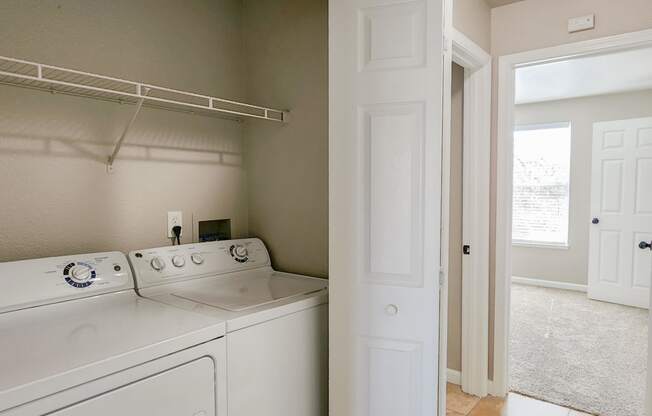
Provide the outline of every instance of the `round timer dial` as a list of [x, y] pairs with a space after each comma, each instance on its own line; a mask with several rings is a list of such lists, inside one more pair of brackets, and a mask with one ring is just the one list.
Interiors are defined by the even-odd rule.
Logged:
[[247, 248], [243, 245], [238, 244], [238, 245], [231, 245], [229, 251], [234, 260], [241, 263], [244, 263], [248, 261], [248, 252]]
[[96, 272], [91, 265], [81, 262], [72, 262], [64, 267], [63, 274], [64, 280], [70, 285], [77, 288], [84, 288], [91, 285], [96, 277]]

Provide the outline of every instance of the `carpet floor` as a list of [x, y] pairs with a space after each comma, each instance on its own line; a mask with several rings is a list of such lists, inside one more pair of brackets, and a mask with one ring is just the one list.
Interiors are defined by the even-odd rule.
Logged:
[[510, 359], [510, 389], [516, 392], [543, 400], [602, 416], [644, 416], [644, 410], [647, 356], [647, 332], [648, 314], [646, 310], [587, 299], [586, 293], [513, 284], [511, 296]]

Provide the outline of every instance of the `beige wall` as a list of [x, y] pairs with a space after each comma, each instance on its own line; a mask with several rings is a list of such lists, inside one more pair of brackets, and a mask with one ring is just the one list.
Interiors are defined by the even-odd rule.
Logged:
[[[490, 241], [495, 241], [496, 187], [495, 188], [496, 156], [497, 93], [499, 86], [497, 80], [497, 64], [499, 56], [524, 51], [627, 32], [652, 28], [652, 8], [649, 0], [572, 0], [527, 0], [492, 9], [491, 14], [491, 52], [494, 57], [493, 63], [492, 134], [492, 172]], [[495, 275], [495, 244], [490, 246], [490, 313], [489, 332], [490, 336], [489, 357], [489, 375], [493, 375], [493, 348]], [[572, 34], [567, 34], [567, 18], [587, 14], [596, 13], [596, 29]]]
[[246, 58], [246, 81], [249, 99], [258, 103], [284, 107], [292, 111], [290, 123], [283, 125], [255, 122], [248, 124], [245, 129], [249, 198], [249, 233], [263, 239], [270, 249], [274, 265], [281, 270], [325, 277], [328, 273], [328, 19], [327, 0], [291, 0], [269, 1], [245, 0], [244, 7]]
[[208, 1], [140, 0], [136, 1], [64, 0], [55, 3], [32, 0], [8, 0], [0, 3], [0, 54], [229, 98], [240, 99], [292, 110], [292, 122], [286, 125], [252, 121], [246, 123], [147, 109], [139, 117], [110, 175], [106, 174], [104, 161], [134, 107], [0, 86], [0, 186], [3, 191], [0, 225], [0, 261], [96, 250], [123, 250], [169, 244], [165, 234], [167, 210], [184, 211], [184, 242], [192, 241], [192, 218], [231, 218], [234, 237], [258, 235], [269, 244], [275, 266], [281, 269], [326, 277], [328, 261], [327, 82], [327, 0], [270, 2], [230, 0]]
[[[236, 122], [149, 109], [144, 109], [115, 164], [115, 173], [107, 175], [104, 162], [134, 107], [2, 86], [0, 92], [0, 187], [2, 194], [0, 209], [0, 261], [101, 250], [123, 250], [169, 244], [166, 235], [167, 210], [182, 210], [184, 215], [184, 241], [190, 241], [192, 216], [232, 218], [235, 236], [247, 235], [246, 175], [242, 165], [242, 126]], [[5, 0], [0, 3], [0, 54], [178, 88], [236, 98], [243, 98], [241, 5], [239, 0], [208, 1], [142, 0], [61, 0], [56, 2], [33, 0]]]
[[[491, 48], [492, 54], [496, 56], [612, 35], [646, 29], [652, 27], [652, 7], [649, 0], [530, 0], [491, 9], [491, 29], [492, 33]], [[567, 31], [567, 20], [572, 17], [585, 15], [591, 13], [595, 13], [596, 29], [570, 34]]]
[[461, 371], [461, 336], [462, 314], [462, 253], [461, 248], [463, 243], [462, 236], [462, 194], [463, 186], [462, 182], [463, 166], [463, 108], [464, 68], [453, 63], [451, 93], [451, 112], [450, 181], [449, 253], [448, 266], [448, 329], [447, 368]]
[[522, 247], [514, 246], [512, 250], [513, 275], [534, 278], [586, 285], [588, 269], [588, 241], [591, 215], [590, 208], [592, 134], [593, 122], [652, 116], [652, 90], [644, 91], [555, 101], [517, 106], [515, 110], [515, 122], [520, 125], [564, 121], [570, 121], [572, 132], [570, 190], [569, 243], [568, 250]]
[[489, 52], [491, 45], [491, 10], [485, 0], [453, 0], [453, 26], [486, 51]]

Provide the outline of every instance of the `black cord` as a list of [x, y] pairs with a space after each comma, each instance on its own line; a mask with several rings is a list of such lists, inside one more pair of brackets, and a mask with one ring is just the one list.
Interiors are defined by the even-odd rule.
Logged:
[[[181, 245], [180, 240], [181, 231], [182, 227], [177, 225], [172, 228], [173, 234], [175, 235], [176, 239], [178, 245]], [[174, 244], [174, 237], [173, 239], [173, 246]]]

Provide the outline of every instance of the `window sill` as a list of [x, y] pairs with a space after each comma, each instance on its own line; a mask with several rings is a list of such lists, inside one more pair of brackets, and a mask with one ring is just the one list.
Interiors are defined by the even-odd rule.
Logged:
[[512, 245], [513, 247], [530, 248], [545, 249], [562, 250], [566, 250], [570, 249], [570, 245], [558, 244], [535, 243], [523, 242], [513, 242]]

